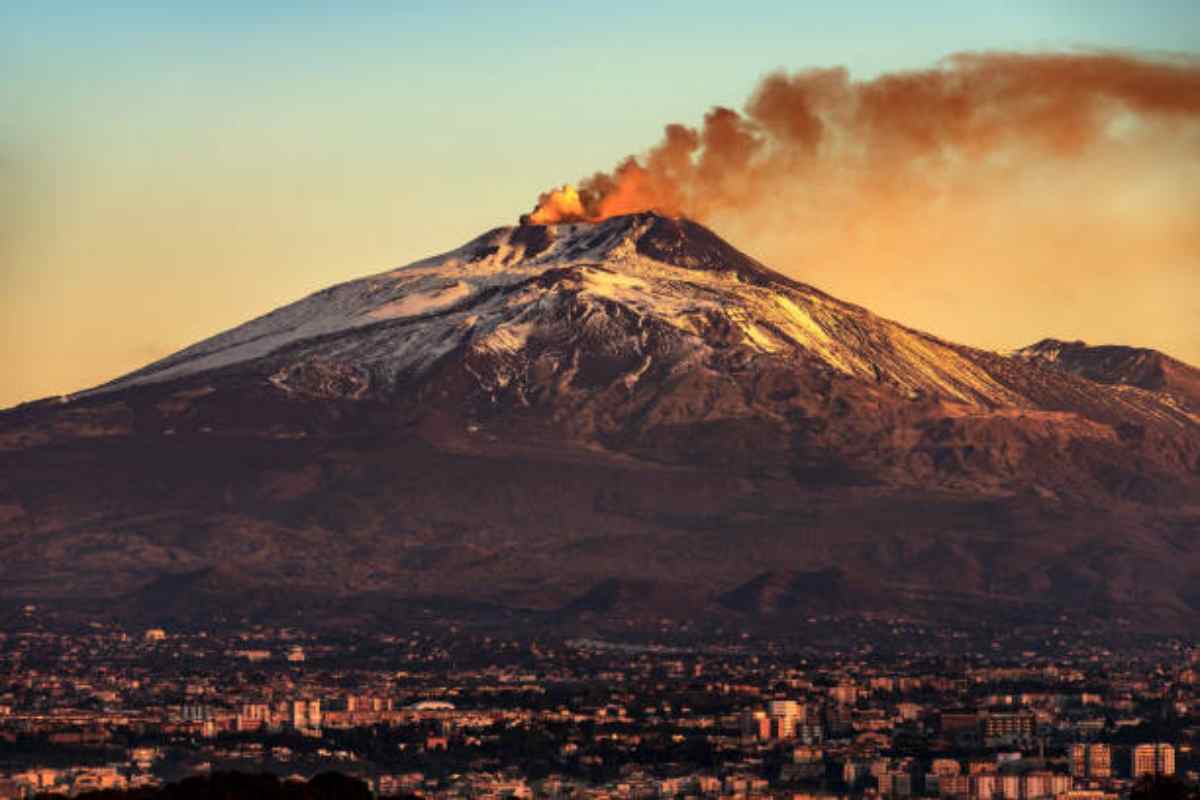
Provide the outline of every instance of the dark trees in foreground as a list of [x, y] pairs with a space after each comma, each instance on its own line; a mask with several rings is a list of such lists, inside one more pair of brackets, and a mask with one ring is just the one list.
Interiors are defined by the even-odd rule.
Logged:
[[1130, 800], [1197, 800], [1200, 796], [1200, 792], [1174, 776], [1145, 776], [1136, 782], [1131, 792]]
[[[271, 774], [249, 774], [234, 772], [216, 772], [209, 776], [194, 777], [159, 788], [127, 790], [105, 790], [78, 795], [86, 800], [371, 800], [371, 793], [363, 781], [334, 772], [321, 773], [306, 782], [282, 780]], [[49, 795], [39, 795], [48, 800]]]

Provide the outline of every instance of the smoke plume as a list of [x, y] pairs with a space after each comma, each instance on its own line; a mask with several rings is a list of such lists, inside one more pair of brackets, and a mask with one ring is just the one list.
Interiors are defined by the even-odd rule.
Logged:
[[[1200, 361], [1200, 155], [1200, 62], [1108, 53], [1058, 54], [955, 54], [934, 68], [855, 81], [843, 67], [771, 74], [761, 81], [742, 111], [714, 107], [697, 127], [669, 124], [661, 141], [646, 153], [624, 159], [615, 169], [546, 193], [526, 220], [536, 223], [594, 220], [645, 209], [704, 221], [771, 264], [822, 287], [941, 332], [990, 346], [1004, 344], [988, 327], [986, 308], [975, 322], [936, 306], [964, 301], [967, 283], [1040, 318], [1030, 334], [1086, 335], [1096, 315], [1130, 309], [1110, 301], [1097, 305], [1090, 292], [1118, 293], [1126, 304], [1158, 304], [1166, 311], [1152, 324], [1176, 327], [1157, 337], [1143, 325], [1123, 336], [1154, 343]], [[1119, 324], [1112, 324], [1099, 337], [1123, 335]], [[1008, 338], [1026, 335], [1012, 330], [1012, 306], [1008, 306]], [[1040, 307], [1056, 299], [1054, 315]]]

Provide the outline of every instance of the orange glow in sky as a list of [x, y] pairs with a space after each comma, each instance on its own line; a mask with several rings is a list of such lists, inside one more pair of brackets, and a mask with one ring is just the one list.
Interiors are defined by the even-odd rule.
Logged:
[[[78, 4], [72, 14], [47, 12], [40, 3], [0, 8], [0, 96], [6, 110], [0, 132], [0, 406], [91, 387], [329, 285], [445, 251], [528, 210], [537, 193], [584, 175], [537, 216], [595, 218], [648, 208], [692, 217], [782, 272], [891, 318], [965, 344], [1007, 351], [1047, 336], [1154, 347], [1200, 365], [1200, 93], [1196, 55], [1139, 56], [1192, 49], [1199, 13], [1193, 3], [1047, 3], [1017, 0], [987, 9], [942, 3], [767, 4], [753, 13], [738, 5], [688, 2], [579, 4], [407, 4], [355, 14], [318, 13], [312, 4], [235, 4], [219, 0], [199, 7]], [[1097, 51], [1036, 54], [1083, 42]]]

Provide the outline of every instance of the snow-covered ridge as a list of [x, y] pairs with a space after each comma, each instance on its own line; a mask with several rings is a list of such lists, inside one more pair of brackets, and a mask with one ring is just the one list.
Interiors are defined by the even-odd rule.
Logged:
[[[739, 347], [751, 357], [814, 360], [843, 375], [892, 384], [902, 391], [934, 393], [960, 402], [1020, 406], [1022, 399], [996, 380], [967, 350], [886, 320], [770, 271], [694, 223], [641, 213], [597, 223], [497, 228], [450, 252], [324, 290], [192, 346], [93, 391], [102, 392], [182, 377], [275, 356], [349, 364], [389, 380], [416, 375], [456, 349], [518, 360], [531, 351], [582, 337], [593, 347], [622, 353], [641, 366], [621, 378], [628, 386], [636, 385], [653, 361], [671, 360], [673, 370], [708, 364], [718, 352]], [[505, 381], [520, 368], [495, 371], [491, 380]], [[663, 331], [651, 346], [647, 330]]]

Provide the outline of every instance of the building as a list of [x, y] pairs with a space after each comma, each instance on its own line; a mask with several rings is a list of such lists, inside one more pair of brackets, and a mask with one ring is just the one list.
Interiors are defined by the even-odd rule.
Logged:
[[877, 776], [879, 794], [884, 797], [909, 797], [913, 795], [912, 777], [910, 773], [901, 769], [890, 769]]
[[742, 713], [740, 723], [742, 738], [749, 740], [769, 740], [771, 733], [771, 719], [764, 710], [749, 710]]
[[793, 700], [771, 700], [767, 706], [767, 713], [771, 721], [771, 739], [792, 739], [796, 737], [798, 725], [807, 721], [807, 707]]
[[1086, 777], [1088, 772], [1087, 745], [1080, 743], [1072, 744], [1068, 751], [1070, 769], [1070, 773], [1073, 777], [1080, 778]]
[[970, 796], [975, 800], [992, 800], [999, 794], [999, 776], [995, 773], [977, 773], [969, 776], [970, 786]]
[[799, 720], [804, 719], [806, 708], [794, 700], [770, 700], [767, 705], [767, 712], [769, 716], [776, 717], [786, 717], [795, 720]]
[[984, 743], [989, 745], [1014, 744], [1028, 744], [1035, 739], [1037, 730], [1036, 715], [1029, 711], [1018, 711], [1014, 712], [989, 712], [982, 720]]
[[1174, 747], [1168, 743], [1144, 743], [1133, 747], [1131, 762], [1131, 774], [1135, 779], [1148, 775], [1175, 775], [1175, 756]]
[[1088, 755], [1088, 777], [1105, 779], [1112, 777], [1112, 769], [1111, 748], [1108, 744], [1098, 743], [1089, 746]]
[[773, 741], [797, 739], [806, 744], [819, 744], [823, 738], [821, 726], [814, 721], [808, 721], [807, 706], [792, 700], [773, 700], [768, 702], [766, 710], [747, 710], [741, 716], [740, 725], [743, 738], [752, 740]]
[[292, 726], [299, 730], [315, 730], [321, 728], [322, 716], [320, 700], [294, 700], [291, 705]]
[[1053, 798], [1072, 789], [1072, 782], [1070, 776], [1046, 771], [1035, 771], [1021, 775], [1021, 797], [1025, 800], [1038, 800], [1042, 798]]
[[971, 786], [971, 776], [960, 774], [937, 776], [937, 790], [940, 797], [949, 798], [966, 798], [970, 796]]
[[270, 705], [263, 703], [243, 704], [236, 718], [235, 729], [240, 732], [259, 730], [270, 725], [271, 720]]
[[980, 728], [980, 714], [973, 710], [955, 710], [953, 711], [944, 711], [940, 714], [939, 721], [941, 732], [948, 742], [961, 746], [969, 746], [978, 743]]
[[830, 689], [830, 695], [837, 704], [842, 705], [854, 705], [859, 698], [859, 689], [853, 684], [844, 682]]
[[1069, 753], [1070, 761], [1071, 775], [1077, 778], [1107, 779], [1112, 777], [1111, 746], [1104, 743], [1096, 743], [1090, 744], [1078, 743], [1071, 746]]
[[1115, 793], [1110, 793], [1099, 790], [1073, 789], [1058, 796], [1057, 800], [1118, 800], [1118, 795]]
[[179, 709], [179, 717], [181, 721], [190, 723], [203, 722], [212, 718], [212, 711], [210, 707], [204, 704], [198, 704], [192, 703], [181, 705]]
[[824, 732], [822, 726], [818, 723], [811, 722], [798, 724], [795, 730], [795, 738], [799, 741], [805, 744], [821, 744], [824, 740]]
[[934, 758], [924, 777], [924, 786], [927, 794], [941, 794], [941, 782], [944, 778], [949, 779], [961, 774], [961, 765], [956, 759], [942, 758]]

